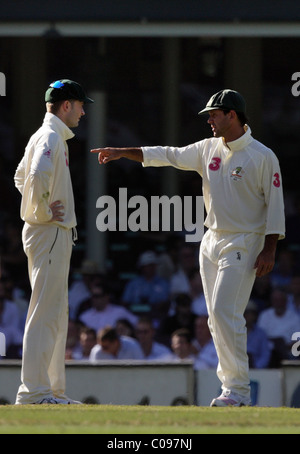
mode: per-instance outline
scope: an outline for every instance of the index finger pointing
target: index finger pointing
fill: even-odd
[[[104,148],[98,148],[96,149],[91,149],[90,152],[93,153],[98,153],[104,150]]]

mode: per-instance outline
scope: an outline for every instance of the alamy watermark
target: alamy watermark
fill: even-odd
[[[6,356],[6,339],[4,333],[0,332],[0,356]]]
[[[295,82],[292,86],[291,91],[293,96],[297,97],[300,96],[300,72],[296,72],[292,75],[291,79],[294,83]]]
[[[185,238],[186,242],[201,242],[204,232],[204,204],[202,196],[186,196],[182,197],[175,195],[170,198],[166,195],[158,196],[151,196],[149,201],[146,197],[139,195],[132,196],[128,200],[128,192],[127,188],[119,188],[118,202],[112,196],[104,195],[98,198],[96,204],[96,208],[102,209],[96,219],[96,227],[100,232],[111,231],[130,231],[134,232],[141,231],[148,232],[146,231],[156,232],[160,231],[169,232],[185,232]]]
[[[4,73],[0,72],[0,96],[6,96],[6,78]]]
[[[292,346],[291,351],[293,356],[295,357],[299,357],[300,355],[300,332],[294,332],[291,339],[292,341],[296,341]]]

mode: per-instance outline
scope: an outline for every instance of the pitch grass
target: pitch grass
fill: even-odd
[[[156,435],[163,434],[300,434],[300,409],[286,408],[247,407],[237,408],[216,408],[189,406],[173,407],[147,406],[86,405],[70,406],[52,405],[32,406],[0,406],[0,434],[152,434]]]

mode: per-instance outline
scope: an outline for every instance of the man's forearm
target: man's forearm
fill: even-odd
[[[126,158],[130,160],[142,163],[143,161],[143,154],[142,149],[138,147],[116,148],[108,147],[103,148],[93,149],[90,151],[93,153],[98,153],[98,158],[99,164],[105,164],[111,161],[118,160],[122,158]]]
[[[256,270],[256,276],[261,277],[271,272],[274,266],[275,262],[275,257],[276,253],[277,243],[279,236],[278,234],[271,234],[265,236],[265,241],[263,249],[258,256],[255,262],[254,267]]]
[[[115,150],[119,150],[121,157],[128,158],[126,159],[132,160],[138,162],[143,162],[143,153],[141,148],[137,147],[129,147],[125,148],[119,148]]]
[[[265,240],[264,249],[266,252],[273,253],[275,254],[277,246],[278,238],[279,238],[279,234],[270,234],[265,236]]]

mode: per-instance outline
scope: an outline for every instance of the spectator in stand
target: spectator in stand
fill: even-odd
[[[159,320],[163,315],[167,313],[169,306],[169,285],[168,281],[158,276],[157,271],[157,255],[152,251],[145,251],[139,258],[138,262],[139,276],[129,281],[125,287],[122,299],[123,304],[130,309],[131,312],[140,315],[145,313],[155,320]]]
[[[137,321],[137,317],[125,308],[119,305],[113,304],[110,301],[110,295],[108,290],[104,284],[93,286],[91,292],[91,308],[83,312],[79,317],[79,321],[86,326],[93,329],[97,332],[101,329],[108,325],[114,327],[119,319],[124,318],[130,321],[131,324],[135,325]]]
[[[158,256],[157,269],[157,274],[161,277],[169,281],[174,273],[177,271],[179,260],[179,253],[181,248],[185,241],[179,236],[174,234],[168,237],[165,243],[166,247],[166,251],[162,253]]]
[[[299,193],[295,195],[294,204],[294,208],[293,212],[292,212],[286,216],[286,237],[285,241],[290,247],[299,249],[299,243],[300,221],[300,200]]]
[[[269,308],[271,304],[270,297],[272,290],[271,276],[272,275],[268,274],[261,277],[256,278],[251,294],[250,299],[255,302],[259,314],[261,312],[265,309]]]
[[[79,360],[89,360],[91,352],[94,347],[97,343],[97,338],[95,330],[92,329],[87,327],[83,327],[80,329],[79,338],[79,344],[77,348],[73,349],[72,354],[70,359]]]
[[[69,319],[68,324],[68,329],[66,342],[66,346],[65,359],[70,360],[68,359],[73,359],[73,352],[80,348],[80,336],[79,338],[80,329],[81,325],[73,320]]]
[[[24,276],[27,276],[27,260],[26,256],[24,252],[22,241],[22,227],[18,222],[14,221],[10,221],[5,224],[4,239],[1,245],[1,268],[12,277],[15,283],[20,284],[24,278]]]
[[[287,307],[287,295],[285,291],[280,289],[273,289],[271,296],[271,308],[265,310],[259,315],[258,322],[258,326],[264,330],[268,338],[272,344],[272,348],[271,359],[269,365],[271,367],[279,367],[283,359],[289,359],[291,355],[292,334],[300,331],[300,317]]]
[[[271,283],[273,288],[278,287],[286,290],[290,284],[293,273],[295,266],[295,257],[293,252],[288,249],[281,249],[278,254],[278,259],[274,268],[271,274]]]
[[[249,359],[249,367],[257,369],[267,368],[269,364],[271,356],[270,344],[267,336],[264,330],[257,325],[258,311],[257,306],[254,301],[250,300],[246,308],[244,315],[246,321],[247,333],[247,351]]]
[[[2,280],[4,284],[5,288],[5,298],[8,300],[13,302],[18,307],[20,323],[19,327],[22,333],[24,332],[26,318],[29,305],[29,298],[25,298],[25,292],[19,287],[15,286],[15,282],[12,277],[8,273]]]
[[[142,360],[144,357],[142,350],[137,340],[130,337],[123,336],[119,336],[115,328],[109,327],[104,327],[97,335],[97,345],[95,345],[91,351],[90,357],[90,361],[101,360],[121,359],[122,360]]]
[[[92,286],[100,283],[104,282],[104,277],[96,263],[90,260],[84,260],[81,267],[77,272],[79,277],[75,278],[71,284],[69,290],[69,310],[70,318],[74,320],[76,319],[80,305],[91,297],[91,290]],[[74,278],[75,273],[73,273]]]
[[[201,315],[196,318],[195,323],[195,338],[192,340],[193,350],[196,357],[195,359],[194,368],[195,370],[210,369],[216,369],[218,365],[218,358],[214,344],[208,325],[208,315]]]
[[[299,316],[300,316],[300,274],[298,273],[292,277],[288,290],[288,308],[292,310]]]
[[[155,329],[153,323],[151,319],[147,317],[141,317],[138,321],[136,327],[136,337],[142,349],[144,355],[144,359],[151,360],[164,359],[166,356],[171,354],[171,350],[163,344],[159,343],[155,340]]]
[[[159,340],[166,345],[170,345],[170,341],[172,333],[177,330],[181,328],[186,328],[190,332],[192,337],[194,337],[194,325],[197,315],[193,313],[191,309],[191,305],[192,301],[190,295],[185,293],[177,294],[174,300],[175,304],[175,311],[174,315],[168,316],[163,319],[160,324],[157,332]]]
[[[206,303],[204,294],[203,289],[202,279],[198,268],[194,268],[189,274],[190,289],[190,293],[192,300],[192,304],[191,309],[194,314],[199,315],[208,315]]]
[[[115,328],[119,336],[124,336],[131,337],[135,338],[135,328],[133,324],[127,319],[126,318],[122,318],[122,319],[117,320]]]
[[[171,348],[174,353],[167,358],[171,361],[177,361],[190,360],[195,361],[195,356],[193,351],[192,340],[191,334],[189,330],[184,328],[182,328],[177,330],[172,334],[171,339]]]
[[[180,293],[190,293],[189,273],[194,270],[195,267],[199,266],[199,251],[196,251],[194,246],[191,243],[189,244],[184,243],[182,246],[179,253],[179,261],[178,270],[172,275],[170,283],[171,289],[170,287],[171,295],[174,295]]]
[[[20,354],[22,343],[23,334],[20,329],[20,317],[18,308],[15,303],[6,299],[5,290],[5,283],[0,279],[0,332],[5,335],[6,343],[6,354],[8,358],[20,358]]]

